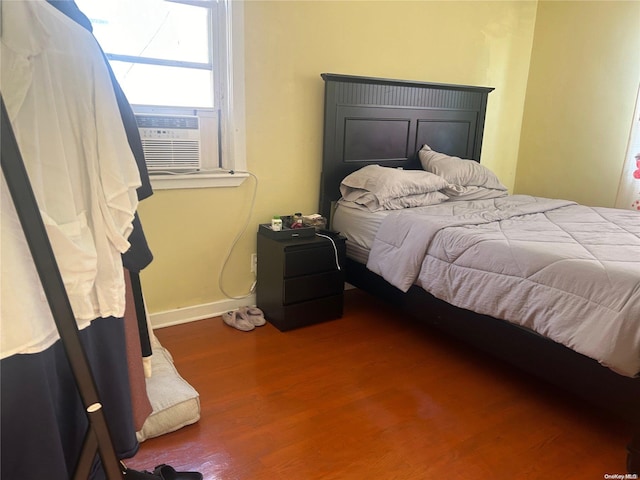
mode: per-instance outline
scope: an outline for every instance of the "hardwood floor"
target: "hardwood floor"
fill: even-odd
[[[181,470],[199,470],[207,480],[390,479],[600,479],[625,472],[625,446],[632,433],[621,424],[558,390],[431,330],[409,318],[398,318],[392,309],[357,289],[346,292],[344,318],[281,334],[270,324],[247,333],[232,329],[217,318],[156,330],[156,335],[173,356],[179,373],[200,393],[202,414],[199,423],[142,443],[139,453],[126,463],[133,469],[150,469],[162,462]]]

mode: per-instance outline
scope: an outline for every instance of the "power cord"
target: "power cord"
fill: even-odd
[[[231,174],[240,173],[246,173],[250,175],[254,175],[249,172],[243,171],[239,171],[220,169],[199,169],[195,170],[186,170],[182,171],[174,170],[154,170],[149,172],[151,176],[156,175],[175,175],[173,176],[187,175],[204,174],[209,173],[214,174],[227,173]]]
[[[234,174],[237,173],[249,174],[255,181],[254,189],[248,214],[243,227],[238,233],[234,239],[228,251],[219,273],[218,282],[219,280],[219,287],[223,294],[230,299],[240,300],[248,297],[255,292],[257,280],[255,278],[247,294],[240,296],[233,296],[226,292],[223,286],[223,274],[232,253],[235,248],[238,241],[245,232],[247,228],[254,209],[258,185],[258,179],[256,175],[250,172],[246,171],[227,170],[226,173]]]
[[[317,233],[316,231],[316,236],[322,237],[328,239],[331,243],[333,247],[335,256],[335,259],[337,270],[341,270],[341,267],[339,263],[339,257],[337,247],[334,240],[330,236],[323,234]]]

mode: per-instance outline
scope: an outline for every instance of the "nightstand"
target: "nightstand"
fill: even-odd
[[[338,268],[336,261],[342,267],[345,262],[345,238],[337,234],[327,234],[331,239],[315,235],[310,237],[280,240],[269,237],[259,231],[257,237],[257,250],[258,264],[256,297],[258,307],[263,310],[266,319],[282,332],[324,321],[341,318],[343,310],[344,272]]]

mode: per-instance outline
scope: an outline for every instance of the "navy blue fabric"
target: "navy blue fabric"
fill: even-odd
[[[22,480],[68,480],[74,471],[88,426],[88,420],[62,344],[59,339],[53,346],[39,353],[14,355],[0,361],[0,478]],[[121,459],[133,457],[139,448],[135,433],[129,387],[123,320],[112,317],[94,320],[90,326],[79,332],[93,375],[117,456]],[[100,479],[103,473],[98,467],[94,479]]]

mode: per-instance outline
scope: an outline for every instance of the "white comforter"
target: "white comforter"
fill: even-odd
[[[636,376],[640,371],[640,214],[632,211],[587,207],[566,201],[516,195],[496,199],[466,202],[454,202],[393,212],[384,219],[373,243],[367,267],[403,291],[415,283],[442,300],[460,307],[522,325],[594,359],[623,375]]]

